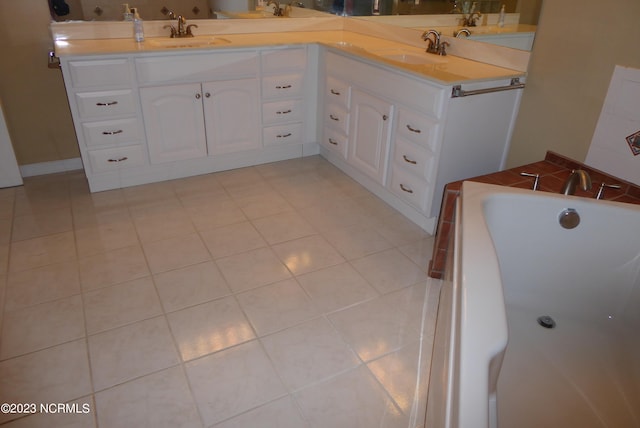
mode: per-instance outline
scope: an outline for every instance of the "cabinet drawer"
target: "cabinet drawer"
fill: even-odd
[[[295,124],[290,124],[267,127],[263,129],[263,143],[265,147],[284,144],[303,144],[303,123],[293,123]]]
[[[85,118],[89,118],[108,117],[135,113],[135,104],[132,90],[121,90],[117,91],[91,92],[76,93],[76,100],[78,107],[80,117]]]
[[[394,168],[404,170],[424,179],[431,181],[435,170],[435,158],[432,152],[423,148],[406,141],[398,138],[395,142],[394,153]]]
[[[253,51],[244,51],[242,52],[220,52],[204,54],[176,55],[147,58],[139,58],[135,59],[136,72],[138,80],[141,84],[150,83],[173,82],[177,80],[182,80],[196,82],[218,80],[225,80],[231,78],[236,79],[256,76],[258,72],[258,54]]]
[[[298,99],[286,100],[281,101],[264,103],[262,107],[262,116],[264,124],[279,123],[286,122],[301,121],[303,117],[303,105],[302,100]]]
[[[348,139],[346,135],[329,127],[325,127],[323,133],[322,145],[328,149],[335,152],[340,153],[345,160],[347,157]]]
[[[145,161],[144,151],[142,145],[135,145],[133,146],[126,146],[117,148],[93,150],[88,151],[89,160],[93,173],[99,173],[106,172],[143,165]]]
[[[349,126],[349,115],[347,109],[343,106],[330,103],[325,105],[324,114],[324,122],[326,125],[334,128],[345,134],[348,134]]]
[[[306,68],[306,48],[302,47],[303,48],[294,48],[263,51],[261,57],[262,68],[263,72],[275,72],[294,69],[302,70]]]
[[[262,93],[264,98],[271,98],[294,97],[302,95],[303,74],[299,73],[282,75],[262,77]]]
[[[73,88],[82,88],[106,86],[114,86],[129,85],[131,80],[130,65],[128,59],[111,59],[107,60],[75,61],[69,61],[69,70]]]
[[[398,108],[398,115],[397,135],[408,140],[427,148],[435,152],[437,144],[437,137],[438,123],[434,120],[409,110]]]
[[[83,132],[86,146],[91,147],[99,146],[116,145],[130,144],[140,139],[141,135],[141,125],[136,117],[124,119],[95,122],[86,122],[82,124]]]
[[[430,185],[424,180],[400,170],[397,168],[393,168],[390,185],[391,191],[403,200],[423,212],[426,213],[429,208],[428,197],[431,193]]]
[[[350,85],[343,81],[332,77],[328,76],[326,80],[325,95],[326,93],[325,102],[329,102],[347,107],[349,106],[350,94],[351,89]]]

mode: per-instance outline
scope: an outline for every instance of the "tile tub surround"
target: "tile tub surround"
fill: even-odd
[[[0,426],[167,427],[400,427],[422,427],[431,348],[440,283],[425,274],[433,239],[321,157],[315,156],[183,179],[91,194],[81,172],[26,178],[24,187],[0,189],[0,396],[3,402],[73,403],[90,408],[87,414],[0,415]]]
[[[621,189],[605,188],[603,199],[625,203],[640,204],[640,186],[622,180],[581,163],[548,150],[544,160],[503,171],[468,179],[470,181],[529,189],[533,186],[534,178],[521,176],[521,172],[540,174],[539,191],[559,193],[567,178],[573,169],[582,169],[588,172],[592,180],[593,185],[591,191],[584,191],[578,187],[574,195],[589,198],[595,198],[601,183],[621,185]],[[436,232],[433,251],[433,258],[429,263],[429,276],[433,278],[443,278],[448,251],[449,235],[453,227],[456,199],[460,192],[463,180],[447,184],[445,189]]]

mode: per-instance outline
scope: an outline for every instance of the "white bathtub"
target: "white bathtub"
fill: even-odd
[[[464,182],[458,205],[452,279],[443,285],[438,316],[429,390],[426,426],[475,428],[492,427],[613,427],[617,428],[640,427],[640,206],[592,200],[469,182]],[[574,208],[580,216],[580,224],[571,230],[559,225],[559,213],[568,208]],[[551,316],[556,327],[546,328],[537,321],[540,316]]]

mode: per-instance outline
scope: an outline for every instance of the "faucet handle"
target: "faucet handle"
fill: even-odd
[[[198,25],[194,24],[189,24],[186,28],[186,33],[188,37],[193,37],[194,35],[192,31],[192,28],[198,28]]]
[[[175,38],[177,34],[177,32],[176,28],[172,25],[166,25],[162,27],[165,28],[170,28],[170,36],[171,38]]]
[[[530,177],[534,178],[534,182],[533,185],[532,190],[535,191],[539,189],[539,181],[540,175],[538,174],[529,173],[525,172],[521,172],[520,174],[521,176]]]
[[[447,55],[446,51],[446,47],[450,45],[447,41],[441,41],[439,45],[437,51],[438,55],[445,56]]]
[[[604,194],[604,189],[606,188],[619,189],[622,187],[620,185],[616,184],[607,184],[604,182],[602,182],[597,193],[596,198],[598,200],[602,199],[602,198]]]

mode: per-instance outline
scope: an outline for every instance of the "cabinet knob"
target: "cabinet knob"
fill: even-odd
[[[111,131],[103,131],[102,134],[105,135],[115,135],[123,133],[124,131],[120,129],[121,130]]]
[[[292,110],[290,109],[282,111],[277,111],[276,114],[280,115],[284,114],[288,114],[292,112]]]
[[[382,118],[385,122],[388,118],[388,116],[387,115],[383,115]]]
[[[286,138],[291,136],[292,134],[290,133],[286,133],[288,134],[278,135],[277,134],[277,138]]]
[[[329,115],[329,116],[331,120],[335,121],[339,121],[340,120],[339,117],[337,117],[332,114]]]
[[[195,97],[196,99],[200,99],[201,98],[201,94],[200,93],[197,93],[196,95],[195,93]]]
[[[208,92],[206,92],[205,95],[206,98],[210,98],[211,96],[212,95]]]
[[[335,145],[337,146],[338,144],[336,141],[331,138],[329,138],[328,141],[330,144]]]
[[[289,84],[290,85],[278,85],[277,84],[276,89],[289,89],[293,86]]]
[[[339,91],[332,89],[330,91],[331,94],[339,96],[341,93]]]

